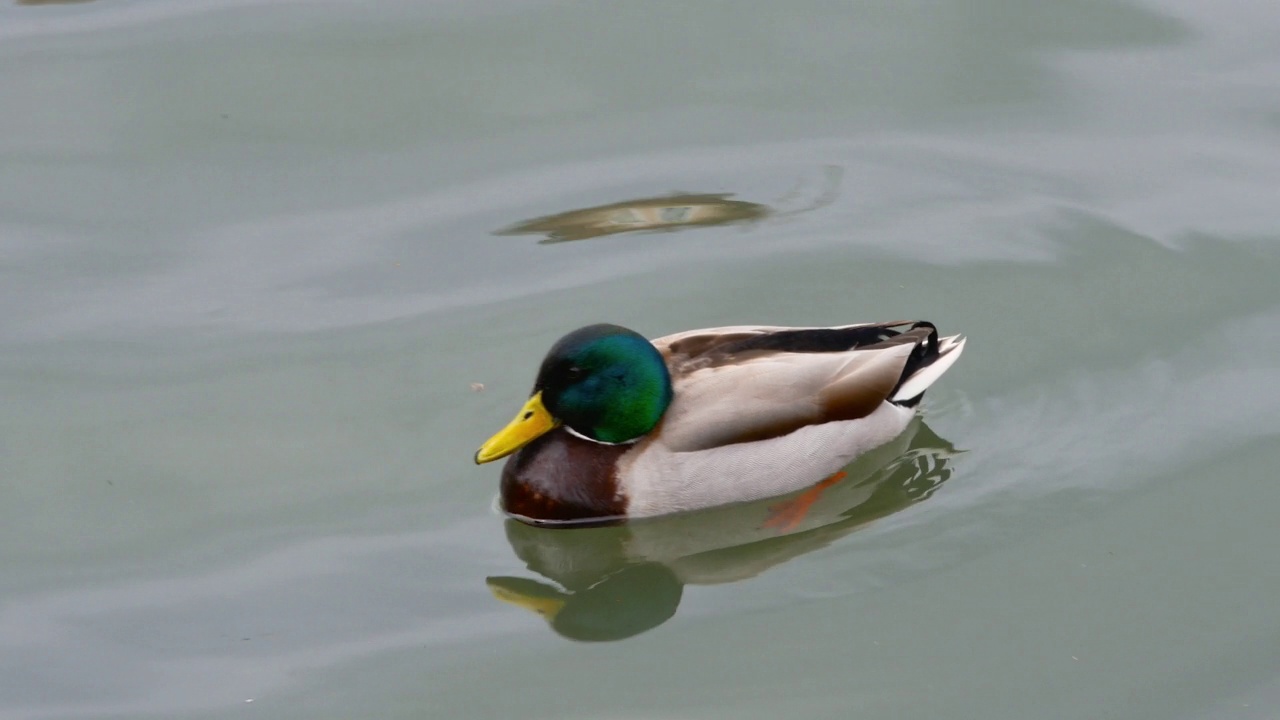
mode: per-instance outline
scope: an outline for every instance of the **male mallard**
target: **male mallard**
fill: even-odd
[[[856,457],[893,439],[905,430],[923,393],[960,357],[965,341],[961,336],[941,337],[930,322],[899,321],[824,328],[746,326],[691,330],[650,341],[632,330],[609,324],[590,325],[571,332],[553,346],[542,363],[530,397],[515,418],[477,451],[475,463],[487,463],[512,454],[501,475],[502,509],[517,519],[536,524],[652,516],[786,494],[809,486],[841,469]]]

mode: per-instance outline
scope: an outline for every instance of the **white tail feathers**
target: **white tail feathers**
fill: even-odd
[[[892,397],[890,401],[898,402],[911,399],[921,394],[944,374],[960,356],[963,350],[966,340],[963,336],[957,335],[939,339],[939,355],[932,363],[919,369],[906,380]]]

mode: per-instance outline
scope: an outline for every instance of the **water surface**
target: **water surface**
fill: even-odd
[[[559,2],[107,1],[0,5],[0,397],[0,718],[694,717],[1269,718],[1280,699],[1280,523],[1280,282],[1280,12],[1269,2],[1071,0],[1031,5],[983,0],[904,4],[618,2],[592,9]],[[971,337],[964,359],[928,394],[924,421],[874,463],[863,463],[818,509],[825,523],[773,540],[735,513],[664,527],[558,533],[509,526],[492,510],[498,470],[471,464],[473,450],[517,408],[547,347],[568,328],[605,319],[654,336],[689,328],[750,323],[813,325],[920,317]],[[673,196],[609,221],[669,224],[560,242],[503,231],[533,218]],[[566,607],[549,620],[498,599],[504,584]],[[694,196],[743,204],[696,225]]]

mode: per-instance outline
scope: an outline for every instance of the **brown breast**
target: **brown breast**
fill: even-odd
[[[539,438],[509,458],[503,469],[501,480],[501,494],[503,509],[510,514],[534,520],[557,521],[574,521],[615,518],[625,515],[627,505],[625,497],[620,496],[616,462],[632,445],[604,445],[580,439],[560,427]]]

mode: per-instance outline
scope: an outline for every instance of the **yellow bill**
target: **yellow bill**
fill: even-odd
[[[513,420],[505,427],[484,443],[475,455],[475,463],[481,464],[502,458],[515,452],[535,439],[560,425],[549,413],[543,404],[541,391],[532,395]]]

